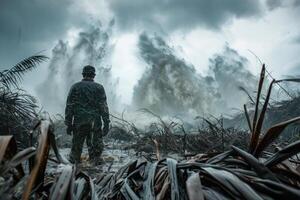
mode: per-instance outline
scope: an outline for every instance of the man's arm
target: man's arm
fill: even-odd
[[[104,127],[103,130],[105,136],[108,132],[109,130],[109,125],[110,121],[109,116],[109,109],[107,104],[107,100],[105,90],[103,86],[101,86],[101,90],[100,95],[101,93],[100,100],[100,110],[102,118],[104,125]]]
[[[72,125],[72,121],[74,113],[74,86],[72,86],[69,92],[66,103],[65,114],[65,124],[69,127],[73,126]]]

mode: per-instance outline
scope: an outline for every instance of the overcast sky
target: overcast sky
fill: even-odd
[[[129,102],[133,87],[141,76],[145,67],[137,52],[138,35],[144,31],[161,35],[173,46],[186,61],[194,65],[200,73],[206,74],[209,60],[215,53],[221,52],[226,43],[250,61],[249,70],[256,75],[259,71],[259,62],[250,52],[254,52],[261,60],[267,64],[268,69],[276,77],[289,74],[296,75],[300,74],[300,0],[168,0],[86,0],[82,1],[60,0],[0,0],[0,68],[4,69],[14,64],[23,58],[40,52],[51,57],[51,51],[60,39],[68,41],[71,46],[78,33],[88,27],[91,22],[101,20],[104,24],[114,18],[115,22],[113,40],[115,47],[112,57],[113,76],[120,78],[119,89],[123,102]],[[46,76],[46,63],[41,68],[26,76],[24,86],[28,91],[35,92],[36,87]]]

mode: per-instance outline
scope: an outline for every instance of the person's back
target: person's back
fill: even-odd
[[[65,113],[65,123],[68,127],[67,132],[69,135],[73,131],[73,136],[72,147],[70,157],[71,162],[80,162],[80,157],[84,141],[86,140],[89,152],[90,159],[93,160],[99,159],[103,149],[102,136],[107,134],[109,125],[109,114],[104,87],[100,84],[94,82],[93,79],[95,75],[95,69],[91,66],[86,66],[83,70],[83,80],[79,82],[74,84],[71,88],[68,96],[67,101]],[[103,132],[102,129],[102,124],[101,119],[104,123]]]
[[[91,80],[85,79],[83,79],[83,80],[79,82],[74,84],[71,89],[72,90],[72,95],[75,95],[71,98],[73,99],[72,105],[73,103],[73,112],[74,120],[73,124],[77,125],[88,123],[92,123],[93,121],[97,121],[97,123],[101,123],[101,117],[105,115],[107,111],[103,110],[108,106],[102,104],[106,104],[106,97],[104,89],[102,85],[95,82]]]

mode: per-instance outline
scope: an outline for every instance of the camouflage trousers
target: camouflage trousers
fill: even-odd
[[[93,130],[91,124],[84,124],[77,127],[73,130],[73,134],[72,145],[70,156],[70,161],[73,163],[80,163],[80,159],[84,142],[85,140],[87,145],[88,149],[88,152],[90,160],[95,161],[99,159],[100,159],[103,149],[102,133],[101,129],[97,130]]]

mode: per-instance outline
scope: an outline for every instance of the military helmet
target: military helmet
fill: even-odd
[[[82,73],[82,75],[91,75],[95,76],[96,75],[95,72],[95,68],[93,66],[89,65],[88,65],[84,67]]]

